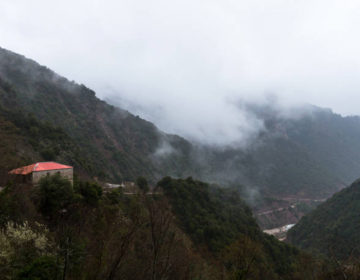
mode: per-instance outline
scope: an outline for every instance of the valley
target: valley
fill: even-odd
[[[90,1],[0,0],[0,280],[360,280],[360,38],[360,1],[281,1],[277,0],[237,1],[96,0]]]
[[[324,221],[322,209],[338,196],[326,200],[347,186],[360,175],[360,117],[341,117],[330,110],[308,105],[297,117],[287,117],[276,106],[247,104],[247,110],[261,119],[265,128],[245,147],[236,145],[220,147],[196,142],[162,131],[154,124],[98,98],[93,90],[62,77],[46,67],[13,52],[0,48],[0,184],[3,188],[0,193],[0,238],[8,256],[0,259],[8,278],[32,275],[40,270],[70,279],[118,279],[125,275],[125,279],[236,279],[239,275],[245,279],[265,279],[308,279],[306,275],[316,273],[313,279],[324,279],[333,272],[327,261],[294,246],[305,249],[317,247],[308,239],[314,229],[309,219]],[[8,175],[9,170],[41,161],[57,161],[74,167],[74,184],[55,176],[48,176],[37,186],[14,183]],[[28,247],[15,238],[16,229],[33,237]],[[46,240],[46,247],[36,248],[36,237]],[[139,178],[153,189],[149,191],[140,188]],[[330,241],[339,231],[335,231],[326,237]],[[322,254],[328,244],[324,242],[319,249]],[[345,215],[345,220],[353,220],[353,216]],[[108,182],[105,189],[100,186]]]
[[[73,165],[81,176],[109,182],[135,181],[138,176],[146,176],[152,184],[167,174],[176,178],[192,177],[215,184],[238,189],[245,200],[250,205],[261,228],[267,229],[295,223],[306,213],[315,207],[318,201],[331,195],[356,178],[360,157],[355,150],[360,151],[360,120],[356,117],[342,117],[322,108],[309,107],[295,119],[285,118],[276,107],[247,105],[248,109],[262,119],[266,129],[244,149],[236,146],[220,148],[191,142],[179,136],[166,134],[158,129],[155,125],[132,114],[98,99],[93,91],[85,86],[74,83],[29,59],[4,49],[0,49],[0,115],[2,123],[0,130],[3,136],[4,157],[0,162],[1,173],[6,173],[9,169],[43,160],[56,160]],[[172,152],[164,153],[158,152],[164,145]],[[344,168],[350,161],[352,168]],[[354,150],[349,150],[348,146],[353,146]]]
[[[357,180],[349,186],[337,193],[320,205],[313,211],[304,217],[288,232],[287,239],[290,243],[304,249],[311,250],[316,253],[320,253],[345,262],[351,259],[357,259],[360,255],[357,245],[359,238],[359,227],[360,187],[360,182]]]
[[[276,203],[270,203],[262,209],[258,208],[254,209],[254,215],[260,226],[263,230],[267,230],[275,228],[280,228],[289,224],[296,224],[302,217],[316,208],[320,204],[326,200],[326,198],[320,199],[301,198],[289,197],[283,198],[277,198]]]

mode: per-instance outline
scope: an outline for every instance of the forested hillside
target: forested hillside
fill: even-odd
[[[317,259],[262,233],[244,200],[257,210],[264,209],[274,204],[284,207],[293,198],[314,199],[327,197],[358,176],[360,164],[360,119],[356,117],[342,117],[327,110],[313,107],[297,116],[286,116],[272,107],[252,106],[248,108],[264,122],[265,129],[245,148],[233,147],[215,147],[190,142],[176,135],[170,135],[158,130],[155,125],[97,98],[94,92],[83,85],[79,85],[24,57],[0,48],[0,188],[0,244],[3,252],[0,257],[1,273],[10,279],[103,279],[265,279],[341,279],[338,269],[322,259]],[[327,254],[329,240],[338,240],[335,254],[340,258],[348,255],[351,244],[357,244],[357,183],[341,192],[300,222],[288,236],[292,243]],[[13,184],[6,174],[10,169],[42,160],[52,160],[75,166],[76,176],[74,186],[58,177],[48,177],[37,187]],[[145,176],[155,190],[154,195],[139,192],[124,194],[120,189],[104,190],[97,182],[135,181],[139,176]],[[351,254],[357,255],[357,248],[352,248]],[[313,219],[319,227],[314,228]]]
[[[360,258],[360,249],[358,245],[360,241],[360,181],[356,181],[351,186],[344,189],[319,206],[312,212],[301,219],[298,224],[289,231],[287,236],[287,240],[298,247],[339,259],[339,260],[356,259]]]
[[[245,279],[251,275],[254,279],[275,279],[280,276],[291,279],[298,272],[301,253],[296,249],[278,241],[273,237],[262,233],[252,215],[251,211],[239,197],[239,193],[235,190],[220,188],[189,178],[185,180],[166,177],[157,184],[169,199],[174,213],[183,230],[190,236],[197,248],[208,250],[223,260],[233,276],[241,276]],[[243,270],[236,266],[237,261],[241,261],[243,267],[248,261],[249,271]]]
[[[164,197],[153,197],[142,194],[124,195],[120,189],[105,190],[95,183],[80,181],[75,178],[74,186],[57,174],[52,177],[45,177],[37,187],[23,185],[9,184],[0,193],[0,248],[1,252],[0,259],[1,279],[31,279],[35,280],[82,279],[195,279],[201,276],[205,279],[220,279],[210,276],[214,273],[219,274],[219,268],[213,268],[208,265],[211,260],[206,260],[193,249],[190,240],[176,225],[168,203]]]
[[[0,129],[5,136],[1,144],[6,155],[0,163],[3,172],[19,165],[41,160],[55,160],[74,165],[79,172],[89,177],[117,183],[126,180],[134,180],[139,176],[146,176],[152,183],[164,176],[185,177],[192,176],[199,179],[224,185],[236,185],[243,190],[244,195],[259,193],[263,196],[288,197],[321,198],[329,196],[356,178],[360,164],[359,147],[360,131],[359,118],[355,117],[344,118],[327,110],[315,108],[296,117],[284,116],[273,108],[249,106],[248,110],[252,110],[264,123],[266,128],[247,148],[229,147],[209,147],[199,143],[195,144],[175,135],[169,135],[160,131],[152,124],[126,111],[108,104],[96,97],[94,92],[85,86],[71,82],[33,61],[4,49],[0,49],[0,112],[2,125]]]
[[[38,122],[63,132],[73,144],[81,148],[81,155],[87,160],[82,162],[74,162],[75,166],[87,171],[88,175],[104,179],[117,181],[134,179],[139,175],[145,175],[153,179],[164,171],[156,168],[155,160],[150,157],[155,154],[157,148],[166,141],[187,150],[189,145],[179,137],[167,135],[158,131],[154,125],[127,112],[107,104],[96,97],[94,92],[82,85],[78,85],[59,76],[47,68],[16,54],[0,48],[0,69],[1,103],[4,111],[12,112],[19,111],[25,120],[29,116]],[[40,152],[39,158],[46,160],[50,157],[55,160],[63,160],[59,154],[64,151],[64,147],[56,147],[58,143],[54,143]],[[176,160],[167,160],[166,168],[175,170],[180,169],[182,162],[180,158]],[[17,123],[14,123],[20,133],[36,142],[37,139]],[[76,160],[72,157],[68,157],[66,162],[71,163]],[[8,115],[4,115],[7,121],[15,122],[13,119],[8,119]],[[28,127],[33,132],[37,128]],[[28,157],[27,162],[35,160]]]
[[[333,269],[324,262],[315,259],[290,246],[262,233],[236,191],[224,189],[191,179],[182,180],[166,177],[157,184],[157,194],[151,195],[142,191],[132,194],[124,194],[121,189],[104,189],[96,183],[81,181],[75,178],[74,186],[58,175],[43,178],[38,186],[34,187],[25,185],[9,184],[0,193],[0,266],[2,279],[35,279],[39,280],[76,279],[212,279],[270,279],[325,279]]]
[[[206,175],[213,180],[218,177],[224,182],[245,182],[256,189],[274,194],[278,197],[295,195],[299,197],[310,198],[321,198],[326,197],[355,180],[359,176],[360,164],[360,117],[343,117],[334,113],[330,110],[311,106],[302,109],[293,116],[289,113],[285,115],[279,110],[266,106],[250,106],[249,110],[255,112],[264,122],[266,130],[244,150],[235,148],[217,151],[211,150],[211,157],[206,161],[212,163]]]

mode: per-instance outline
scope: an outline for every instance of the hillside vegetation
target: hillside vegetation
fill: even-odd
[[[360,181],[358,180],[349,187],[344,189],[329,199],[324,203],[318,206],[317,209],[302,218],[297,225],[292,228],[288,233],[287,240],[291,243],[301,248],[317,253],[323,254],[327,256],[342,260],[352,259],[350,258],[358,259],[360,256],[360,249],[359,245],[360,239]]]
[[[31,163],[38,160],[55,160],[74,165],[84,175],[114,182],[134,180],[139,176],[145,176],[153,183],[163,176],[192,177],[222,184],[241,184],[252,190],[256,189],[266,196],[297,196],[313,198],[327,197],[356,178],[360,162],[358,153],[360,133],[359,118],[353,117],[344,118],[327,110],[313,108],[295,118],[285,117],[274,108],[249,106],[249,110],[263,120],[266,128],[246,149],[234,147],[219,148],[190,143],[177,135],[169,135],[160,131],[152,124],[126,111],[108,104],[96,97],[94,92],[83,85],[79,85],[62,77],[45,67],[20,55],[0,48],[0,120],[2,124],[0,130],[5,136],[1,144],[6,154],[1,173],[17,165]],[[167,152],[162,152],[164,147],[168,147]],[[53,132],[45,133],[46,128]]]
[[[221,188],[198,181],[189,178],[185,180],[166,177],[159,182],[158,185],[169,199],[173,212],[177,218],[182,228],[191,238],[198,248],[205,248],[217,256],[226,260],[226,264],[232,273],[239,275],[243,275],[244,279],[250,276],[260,279],[265,276],[271,279],[275,279],[280,276],[285,277],[290,277],[296,270],[295,266],[300,257],[300,252],[296,249],[278,241],[273,237],[262,233],[252,215],[251,211],[239,197],[239,193],[235,190]],[[253,264],[249,264],[249,275],[234,264],[234,257],[237,256],[237,261],[246,262],[254,258]]]
[[[71,144],[74,149],[81,149],[81,155],[86,160],[76,161],[73,155],[66,158],[62,157],[62,153],[67,153],[67,147],[62,146],[56,141],[41,148],[40,152],[27,149],[25,153],[27,163],[35,158],[63,160],[67,163],[72,163],[77,167],[86,171],[88,175],[102,179],[119,181],[126,180],[133,180],[141,174],[153,179],[163,173],[156,166],[156,160],[151,159],[159,145],[165,141],[180,146],[184,149],[188,148],[186,142],[179,137],[167,135],[158,131],[154,125],[125,111],[107,104],[96,97],[94,92],[82,85],[75,84],[59,76],[47,68],[16,54],[0,48],[0,89],[3,118],[18,128],[18,133],[25,136],[29,142],[39,142],[36,133],[40,132],[34,127],[29,127],[30,131],[24,129],[23,123],[33,121],[59,131]],[[183,164],[180,157],[175,160],[166,160],[166,169],[179,169]],[[26,120],[31,115],[31,120],[16,121],[21,117]],[[13,111],[18,112],[15,117]]]
[[[356,265],[337,266],[312,256],[262,233],[243,199],[256,209],[266,209],[271,202],[280,205],[295,197],[310,199],[327,197],[355,178],[360,162],[360,120],[356,117],[344,118],[327,110],[314,108],[293,118],[284,116],[273,108],[251,106],[247,108],[263,120],[266,129],[245,148],[233,147],[213,147],[192,143],[176,135],[170,135],[158,130],[155,125],[97,98],[92,90],[68,80],[27,58],[0,48],[0,190],[0,273],[6,279],[211,279],[343,279],[343,275],[356,276]],[[357,244],[357,194],[346,195],[349,189],[345,189],[304,219],[289,234],[289,240],[301,247],[329,255],[326,249],[330,240],[336,241],[337,249],[331,248],[338,259],[349,255],[350,244]],[[60,177],[47,177],[36,187],[11,183],[7,175],[10,169],[42,160],[52,160],[75,166],[74,186]],[[120,183],[122,181],[136,181],[142,190],[136,193],[124,195],[120,189],[105,190],[97,183],[102,182]],[[157,188],[154,195],[146,194],[147,180]],[[310,217],[315,217],[323,228],[315,230]],[[351,255],[357,256],[357,247],[351,249]]]
[[[251,216],[251,211],[241,200],[236,191],[221,189],[190,178],[183,180],[166,177],[157,184],[157,195],[147,195],[141,191],[132,195],[124,195],[120,189],[104,190],[96,183],[80,181],[75,178],[74,185],[57,175],[43,178],[38,186],[34,187],[23,185],[9,184],[0,194],[0,266],[2,279],[30,279],[34,280],[75,279],[207,279],[325,279],[323,271],[327,266],[324,262],[320,262],[290,246],[262,233]]]

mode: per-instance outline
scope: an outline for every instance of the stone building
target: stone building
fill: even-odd
[[[71,181],[73,185],[73,167],[61,164],[54,162],[39,162],[33,164],[15,169],[10,171],[9,174],[14,175],[16,182],[26,183],[37,184],[42,177],[52,175],[59,173],[63,177]]]

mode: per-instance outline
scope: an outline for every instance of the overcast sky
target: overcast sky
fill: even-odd
[[[59,74],[95,89],[100,98],[110,98],[115,102],[152,121],[166,131],[180,134],[193,139],[206,139],[210,143],[224,144],[235,141],[261,128],[261,122],[234,106],[239,99],[258,101],[277,94],[280,103],[287,104],[309,103],[330,108],[342,114],[360,114],[360,1],[304,0],[203,0],[71,0],[54,1],[38,0],[1,0],[0,5],[0,46],[25,55],[54,70]]]

